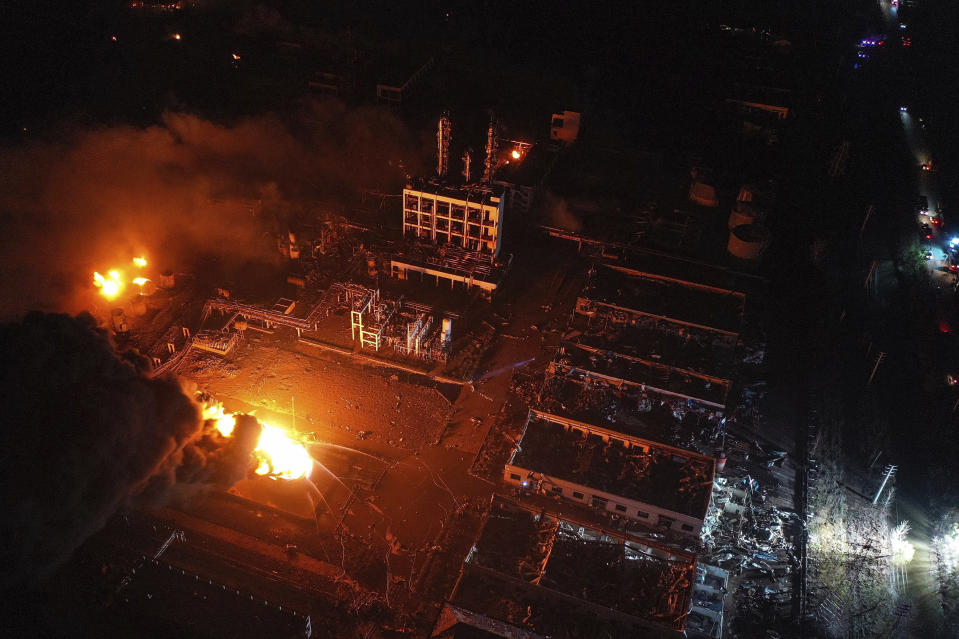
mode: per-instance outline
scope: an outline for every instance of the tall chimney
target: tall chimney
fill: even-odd
[[[491,116],[489,124],[486,146],[486,154],[484,164],[484,168],[483,181],[488,184],[492,183],[495,166],[495,156],[498,146],[497,128],[494,118]]]
[[[445,112],[441,117],[438,124],[437,139],[437,175],[440,177],[445,177],[448,170],[448,159],[449,147],[451,139],[451,120]]]

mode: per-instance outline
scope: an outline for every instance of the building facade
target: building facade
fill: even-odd
[[[504,201],[501,188],[478,185],[461,188],[454,188],[431,183],[418,185],[412,184],[403,190],[403,231],[405,236],[413,237],[439,245],[452,244],[467,250],[498,257],[501,248]]]

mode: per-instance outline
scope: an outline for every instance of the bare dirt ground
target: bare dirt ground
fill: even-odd
[[[212,355],[196,351],[189,353],[179,368],[180,375],[197,383],[198,387],[218,397],[229,397],[252,405],[295,417],[296,429],[302,432],[344,431],[407,449],[418,450],[427,443],[436,441],[444,429],[452,411],[450,401],[436,389],[404,381],[397,375],[364,369],[335,354],[312,356],[288,351],[273,342],[272,336],[252,334],[233,362],[226,362]]]

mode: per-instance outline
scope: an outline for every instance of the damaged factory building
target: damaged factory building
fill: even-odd
[[[638,636],[655,638],[692,637],[718,639],[723,633],[723,599],[729,575],[724,570],[698,564],[694,554],[655,541],[622,534],[540,509],[530,508],[495,494],[475,541],[464,562],[452,594],[442,610],[431,637],[438,638],[458,637],[465,627],[505,638],[539,639],[554,636]]]
[[[702,528],[710,502],[715,470],[715,459],[706,456],[557,416],[531,411],[523,434],[504,470],[504,478],[507,483],[543,495],[553,495],[643,523],[652,527],[696,537]]]

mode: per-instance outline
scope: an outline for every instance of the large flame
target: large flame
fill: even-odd
[[[109,270],[106,278],[99,273],[94,271],[94,285],[98,287],[103,295],[109,299],[111,299],[118,295],[123,286],[121,281],[120,272],[116,270]]]
[[[209,402],[204,404],[203,409],[203,419],[209,421],[214,421],[217,429],[223,437],[229,437],[232,435],[236,422],[234,415],[224,411],[222,404]]]
[[[274,478],[293,479],[309,476],[312,470],[313,461],[303,444],[295,440],[283,429],[261,422],[262,429],[258,444],[254,452],[259,462],[255,472],[259,475],[266,475]]]
[[[100,293],[111,300],[118,296],[122,291],[126,282],[125,281],[124,273],[118,269],[108,270],[106,278],[98,272],[94,272],[93,277],[95,286],[100,289]],[[140,268],[145,268],[147,265],[147,258],[140,256],[132,258],[133,267]],[[138,277],[130,280],[130,282],[142,288],[150,280],[144,277]]]
[[[261,433],[253,454],[257,461],[256,474],[277,479],[296,479],[311,476],[313,460],[303,443],[286,430],[261,421]],[[232,436],[236,423],[234,414],[225,412],[222,405],[218,403],[206,402],[203,407],[203,418],[213,422],[220,435],[227,438]]]

